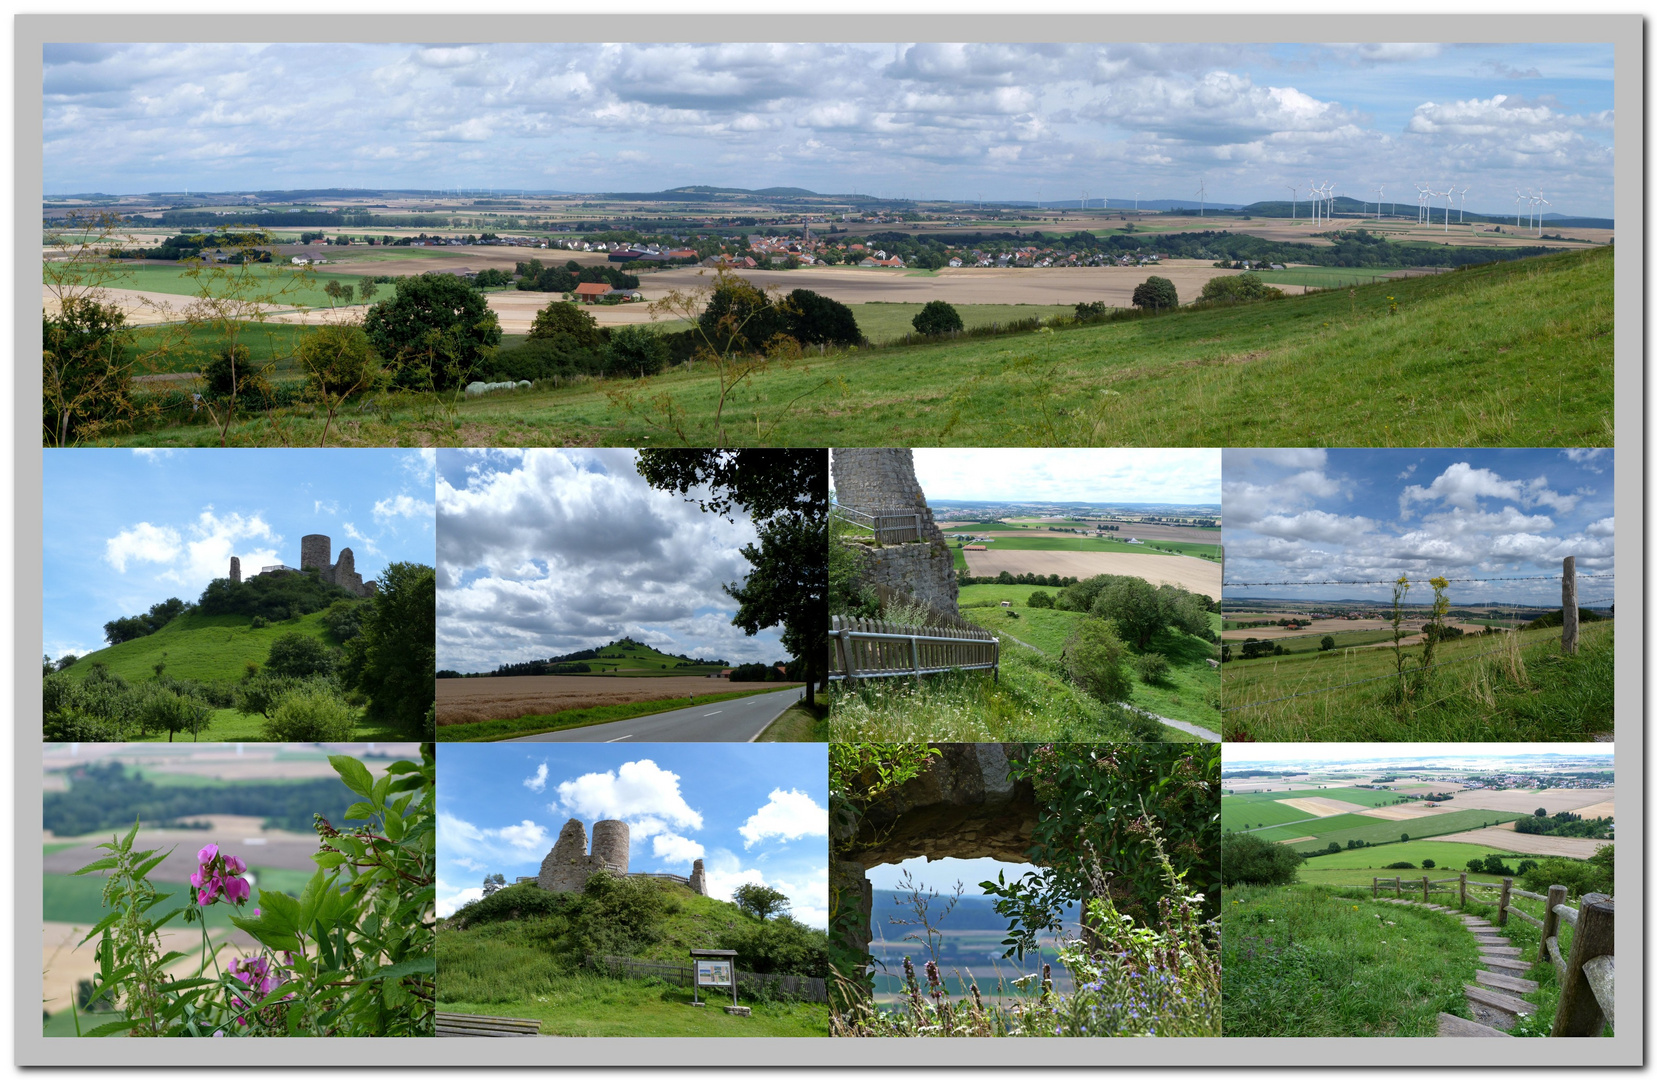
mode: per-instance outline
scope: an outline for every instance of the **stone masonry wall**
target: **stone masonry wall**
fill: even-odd
[[[906,593],[947,612],[958,613],[958,588],[951,554],[941,530],[937,526],[914,471],[912,450],[904,448],[837,448],[833,451],[832,468],[836,502],[867,514],[892,513],[919,513],[922,543],[886,545],[877,548],[860,545],[864,581],[871,586],[885,586]]]
[[[630,828],[625,822],[610,820],[598,822],[594,824],[592,850],[589,855],[586,828],[581,821],[572,819],[563,826],[553,848],[543,861],[537,883],[543,889],[556,892],[578,892],[583,890],[589,877],[602,868],[622,876],[627,876],[630,859]]]

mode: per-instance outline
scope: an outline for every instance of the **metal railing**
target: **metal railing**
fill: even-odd
[[[922,675],[958,670],[989,670],[998,679],[1000,641],[989,631],[977,628],[921,627],[833,615],[831,622],[830,680]]]
[[[871,534],[877,544],[917,543],[921,541],[922,514],[912,512],[898,512],[866,513],[841,504],[836,504],[832,512],[854,530]]]

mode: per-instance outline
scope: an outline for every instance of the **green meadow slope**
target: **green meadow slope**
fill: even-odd
[[[65,672],[77,681],[87,676],[94,663],[104,663],[110,672],[134,683],[154,679],[154,664],[165,660],[165,673],[175,678],[197,681],[240,680],[248,662],[265,665],[272,643],[284,635],[297,632],[320,639],[331,647],[337,644],[322,626],[322,611],[252,629],[250,617],[238,615],[206,616],[192,612],[176,617],[155,633],[87,654]]]
[[[348,416],[334,427],[343,444],[594,445],[736,444],[824,446],[954,445],[1605,446],[1613,444],[1613,251],[1598,248],[1224,308],[1191,309],[1078,327],[807,357],[726,386],[706,363],[639,382],[586,382],[437,406],[424,398]],[[234,426],[229,436],[236,446],[320,437],[323,419],[298,411],[277,432],[262,415]],[[120,440],[141,445],[217,445],[216,433],[201,425],[135,433]]]

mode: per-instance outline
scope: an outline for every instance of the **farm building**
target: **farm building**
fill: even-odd
[[[595,302],[611,291],[611,286],[604,283],[592,283],[584,282],[577,285],[574,295],[579,302],[590,303]]]

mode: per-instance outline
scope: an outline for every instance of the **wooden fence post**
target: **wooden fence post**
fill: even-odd
[[[1562,654],[1567,655],[1575,655],[1578,649],[1579,621],[1574,555],[1564,558],[1562,577]]]
[[[1395,897],[1401,898],[1402,894],[1401,885],[1401,878],[1395,876],[1394,883]]]
[[[1557,935],[1560,920],[1555,907],[1567,903],[1568,889],[1563,885],[1549,885],[1545,910],[1540,934],[1541,938],[1537,960],[1546,961],[1550,959],[1547,943],[1548,939]]]
[[[1422,879],[1423,891],[1423,904],[1430,903],[1430,882],[1429,875],[1424,874]]]
[[[1459,878],[1459,900],[1460,908],[1465,910],[1467,899],[1467,876],[1465,871],[1460,873]]]
[[[1377,898],[1379,889],[1379,877],[1372,877],[1372,898]]]
[[[1505,926],[1508,918],[1508,909],[1510,901],[1510,894],[1513,882],[1512,877],[1503,877],[1497,915],[1497,926]]]
[[[1594,893],[1581,898],[1571,949],[1564,974],[1560,979],[1560,996],[1551,1037],[1599,1036],[1604,1024],[1604,1013],[1591,987],[1582,966],[1595,957],[1614,954],[1614,901],[1610,896]]]

